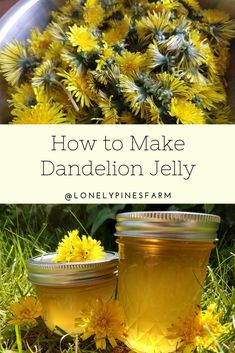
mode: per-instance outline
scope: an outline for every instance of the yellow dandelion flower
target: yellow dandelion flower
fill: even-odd
[[[134,115],[138,115],[139,113],[141,114],[141,118],[144,118],[145,114],[145,106],[146,96],[143,91],[142,87],[138,86],[132,78],[128,78],[128,77],[124,75],[120,75],[120,84],[119,84],[123,94],[125,102],[129,105]]]
[[[67,120],[63,111],[63,107],[56,103],[39,103],[29,108],[19,109],[17,108],[12,111],[13,119],[12,123],[15,124],[54,124],[67,123]]]
[[[34,70],[34,74],[32,80],[32,84],[34,87],[38,87],[43,86],[53,85],[57,82],[56,77],[54,64],[50,60],[46,60],[48,61],[45,61],[39,66]]]
[[[98,43],[97,38],[93,35],[88,27],[74,25],[69,27],[71,31],[67,33],[70,43],[75,47],[77,47],[77,51],[92,51],[97,49]]]
[[[25,83],[18,87],[16,87],[14,93],[12,93],[11,98],[9,101],[11,107],[12,106],[20,108],[29,107],[30,107],[36,104],[37,102],[33,88],[31,84],[27,83]]]
[[[209,83],[209,81],[207,77],[201,72],[200,67],[191,67],[185,74],[185,78],[191,83],[197,83],[203,85],[205,85]]]
[[[35,298],[30,296],[28,296],[20,298],[19,302],[11,304],[9,308],[9,311],[12,316],[12,318],[9,322],[10,324],[15,325],[28,325],[35,324],[36,320],[35,319],[42,315],[42,308],[40,303]]]
[[[175,98],[173,98],[171,102],[170,112],[169,112],[171,116],[176,118],[177,119],[177,123],[188,124],[205,124],[206,122],[206,118],[204,112],[191,102],[184,99],[179,100]]]
[[[95,89],[95,92],[97,92],[97,89],[95,85],[94,86],[95,81],[96,81],[101,84],[106,86],[108,83],[110,79],[110,71],[112,74],[112,68],[109,68],[108,71],[105,67],[101,69],[103,70],[96,71],[92,71],[93,79],[94,77],[93,84],[90,85],[91,88]],[[101,87],[98,87],[98,91],[100,88]]]
[[[219,45],[220,46],[218,50],[219,53],[219,51],[224,49],[224,46],[228,46],[229,45],[229,41],[235,37],[235,20],[233,19],[217,26],[216,27],[216,28],[212,30],[213,36],[213,37]]]
[[[104,117],[102,120],[102,123],[105,124],[115,124],[119,122],[120,120],[119,116],[118,115],[117,109],[113,106],[112,101],[113,96],[107,97],[103,92],[99,91],[98,100],[98,105],[100,108]]]
[[[177,56],[182,53],[187,50],[187,43],[189,48],[190,44],[185,41],[185,37],[184,33],[179,33],[169,37],[163,44],[162,46],[165,50],[168,53],[173,54],[171,53],[177,54]],[[184,47],[184,51],[180,50]]]
[[[202,85],[198,84],[194,84],[192,88],[192,92],[190,92],[191,98],[205,109],[210,110],[214,108],[219,103],[225,103],[227,98],[225,92],[226,91],[221,91],[220,87],[217,86],[213,84]]]
[[[234,117],[231,110],[231,107],[230,107],[226,105],[217,105],[215,109],[210,112],[211,118],[211,123],[216,124],[234,124]]]
[[[165,40],[166,38],[164,33],[168,32],[170,29],[169,22],[170,24],[171,12],[155,13],[156,12],[150,13],[149,11],[148,16],[142,17],[140,21],[137,22],[136,27],[139,36],[141,41],[145,42],[149,42],[153,39]]]
[[[204,59],[204,65],[206,66],[209,80],[214,81],[218,80],[217,79],[217,76],[221,73],[219,73],[216,61],[216,58],[212,49],[209,44],[205,41],[203,46],[201,46],[201,53]]]
[[[213,42],[212,40],[213,45],[218,45],[218,49],[215,46],[216,52],[220,53],[221,49],[225,49],[223,48],[229,45],[229,41],[233,38],[235,37],[235,20],[230,20],[230,15],[225,12],[220,10],[214,9],[216,10],[204,10],[203,13],[203,19],[205,23],[204,30],[208,30],[207,31],[210,38],[212,35]]]
[[[18,85],[20,82],[29,71],[37,65],[34,58],[29,56],[26,47],[16,40],[11,43],[6,45],[0,52],[0,70],[5,78],[7,82],[13,86]]]
[[[146,67],[150,69],[155,69],[153,68],[168,66],[166,65],[170,64],[170,57],[167,56],[160,52],[159,48],[156,41],[155,41],[149,45],[146,54],[147,52],[146,59]]]
[[[108,3],[107,1],[102,1],[102,5],[103,3],[105,7],[105,20],[109,20],[113,17],[115,13],[119,12],[123,12],[123,8],[125,0],[111,0],[113,1]],[[129,15],[130,10],[127,8],[125,8],[125,13],[127,13]]]
[[[220,322],[221,313],[216,313],[216,305],[212,304],[204,311],[197,309],[187,318],[181,321],[169,331],[173,332],[171,338],[175,338],[180,340],[180,348],[183,353],[197,351],[203,348],[214,352],[218,352],[215,342],[217,341],[222,334],[226,332],[226,329]]]
[[[66,3],[62,6],[60,8],[60,12],[65,15],[68,16],[70,16],[72,12],[73,8],[73,5],[71,1],[66,1]],[[57,12],[54,14],[57,15]]]
[[[163,0],[159,2],[155,2],[147,4],[148,6],[149,11],[152,12],[158,13],[159,12],[168,12],[176,10],[179,6],[179,2],[178,4],[175,0]]]
[[[30,48],[32,51],[36,56],[41,57],[44,55],[45,51],[49,46],[52,42],[53,39],[51,34],[48,29],[47,31],[46,29],[42,34],[38,28],[35,28],[30,32],[31,38],[30,37],[27,41],[30,46]]]
[[[137,0],[137,3],[142,5],[146,5],[144,6],[148,5],[148,0]],[[123,0],[123,2],[124,2],[124,1]]]
[[[60,41],[65,42],[67,38],[66,34],[64,30],[60,24],[54,21],[53,21],[48,25],[48,29],[52,36],[54,40],[56,40]]]
[[[48,61],[55,63],[55,65],[61,62],[61,57],[62,51],[64,47],[63,43],[58,41],[54,41],[54,42],[50,44],[48,48],[44,54],[43,60]]]
[[[45,87],[35,87],[33,88],[37,103],[47,104],[52,102],[52,98],[49,90],[45,89]]]
[[[122,20],[118,21],[110,21],[110,29],[107,30],[103,32],[103,37],[104,41],[110,45],[113,45],[120,41],[124,40],[129,30],[130,23],[130,19],[126,14],[125,16]]]
[[[56,86],[52,86],[48,91],[49,96],[53,99],[54,102],[58,103],[63,106],[66,110],[69,109],[69,110],[73,108],[73,106],[70,99],[69,99],[68,95],[66,95],[62,89],[58,89],[58,87]],[[43,96],[45,97],[45,93]]]
[[[206,23],[210,24],[214,24],[223,23],[230,20],[230,14],[222,10],[216,9],[207,9],[202,11],[203,19]]]
[[[161,93],[171,99],[172,97],[179,98],[184,98],[188,99],[190,96],[189,86],[187,84],[183,79],[167,72],[163,72],[159,74],[156,74],[156,79],[159,83],[161,88]]]
[[[97,64],[96,71],[101,71],[108,60],[112,58],[113,54],[113,48],[107,45],[109,44],[105,43],[101,51],[100,57],[96,61]]]
[[[146,101],[146,108],[145,119],[147,123],[154,124],[162,124],[162,119],[161,121],[159,109],[156,105],[152,99],[148,98]]]
[[[126,75],[127,76],[134,76],[145,67],[146,60],[146,56],[143,54],[138,52],[134,53],[124,50],[121,54],[116,57],[116,61],[119,66],[121,73]]]
[[[182,0],[183,4],[187,6],[196,12],[197,12],[201,11],[201,7],[199,3],[199,1],[195,0]]]
[[[120,118],[120,122],[126,124],[135,124],[136,122],[136,118],[131,112],[125,111],[121,114]]]
[[[101,242],[91,238],[92,237],[83,235],[81,238],[79,235],[79,230],[68,231],[68,235],[65,235],[61,242],[60,242],[56,251],[56,255],[52,262],[79,262],[92,261],[96,261],[100,260],[104,258],[105,254],[103,247],[101,246]]]
[[[81,107],[87,106],[88,107],[92,106],[92,101],[94,98],[94,94],[91,90],[89,84],[89,78],[88,74],[83,73],[79,68],[76,68],[72,69],[68,72],[65,71],[57,74],[64,79],[62,81],[68,91],[74,96],[77,102],[80,103]]]
[[[78,320],[78,325],[83,331],[82,339],[85,340],[92,336],[94,336],[95,341],[97,349],[106,349],[106,341],[108,340],[112,347],[117,346],[116,339],[123,341],[125,338],[125,329],[123,315],[122,310],[117,301],[111,300],[105,303],[101,299],[97,299],[81,312],[81,316]]]
[[[189,34],[189,40],[187,41],[183,40],[182,43],[181,53],[180,58],[178,65],[181,68],[185,69],[186,71],[192,68],[193,67],[197,67],[205,63],[207,58],[206,55],[204,48],[208,46],[206,40],[201,34],[201,33],[196,30],[191,30]],[[175,51],[178,50],[177,47],[177,42],[175,42],[175,46],[173,45],[174,37],[173,35],[172,40],[173,41],[168,41],[168,49],[172,48],[174,52]]]
[[[84,8],[84,20],[86,24],[89,28],[94,28],[100,26],[104,19],[105,12],[100,4],[97,0],[87,0],[85,5]]]
[[[79,68],[79,66],[81,70],[85,70],[85,68],[84,64],[85,60],[84,56],[82,52],[78,53],[75,53],[71,51],[68,49],[63,48],[62,52],[61,53],[61,57],[63,64],[63,68],[66,69],[67,69],[69,65],[70,68],[75,68],[73,67]]]
[[[77,8],[78,1],[74,0],[69,0],[71,1],[66,1],[66,3],[62,6],[60,8],[60,12],[67,16],[71,16],[72,12]]]
[[[226,47],[224,47],[219,53],[219,55],[214,57],[216,68],[217,66],[218,73],[222,76],[225,74],[229,66],[230,60],[231,59],[230,52],[230,48]]]

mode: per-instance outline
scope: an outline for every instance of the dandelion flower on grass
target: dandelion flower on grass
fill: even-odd
[[[105,255],[103,247],[101,246],[101,242],[91,238],[91,236],[84,236],[80,237],[78,230],[68,231],[68,235],[65,235],[61,242],[60,242],[56,251],[56,256],[52,262],[77,262],[94,261],[102,259]]]
[[[183,353],[199,352],[202,349],[206,349],[213,352],[218,352],[216,344],[222,334],[226,333],[226,329],[220,322],[221,313],[216,312],[216,306],[214,303],[208,306],[207,310],[201,311],[199,308],[187,318],[179,322],[178,325],[174,326],[170,330],[172,333],[168,338],[180,340],[180,348]]]
[[[9,322],[10,324],[17,325],[28,325],[35,324],[37,318],[42,315],[42,308],[40,303],[35,298],[30,296],[25,296],[27,297],[22,297],[19,301],[19,302],[11,304],[9,308],[9,311],[12,316],[12,318]]]
[[[106,303],[103,302],[102,299],[98,299],[91,303],[86,309],[81,312],[81,317],[77,320],[79,328],[81,328],[83,332],[82,339],[85,340],[92,336],[94,336],[96,347],[98,349],[106,349],[106,340],[110,343],[112,347],[116,347],[117,344],[116,339],[123,341],[125,337],[125,329],[123,315],[121,308],[116,300],[111,300]]]

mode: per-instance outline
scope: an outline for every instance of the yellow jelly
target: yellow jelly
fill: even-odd
[[[80,316],[80,312],[92,301],[98,298],[102,298],[105,302],[114,297],[117,283],[117,271],[118,257],[116,253],[107,252],[104,260],[82,263],[51,263],[55,254],[49,254],[42,257],[38,257],[28,260],[29,280],[34,284],[37,296],[43,308],[43,318],[48,328],[53,331],[58,328],[69,334],[76,334],[80,333],[75,321]]]

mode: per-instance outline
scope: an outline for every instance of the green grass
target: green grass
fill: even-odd
[[[115,213],[121,210],[130,210],[130,206],[119,205],[109,206],[96,205],[90,206],[37,206],[33,205],[19,206],[9,205],[11,206],[0,206],[0,352],[9,353],[15,352],[42,353],[71,353],[75,351],[74,340],[68,336],[63,337],[50,332],[41,319],[37,327],[31,328],[18,328],[8,324],[9,315],[8,306],[22,296],[32,294],[33,290],[27,279],[26,259],[44,252],[53,251],[59,239],[69,230],[76,228],[82,229],[82,224],[90,233],[95,227],[95,235],[105,243],[107,249],[113,249],[116,245],[113,235],[115,220]],[[201,304],[204,309],[214,301],[223,312],[222,321],[229,328],[218,344],[218,353],[235,353],[235,290],[234,286],[235,276],[235,260],[234,235],[235,213],[231,212],[231,216],[227,218],[224,215],[229,206],[214,206],[215,213],[223,215],[224,222],[220,231],[220,241],[216,249],[212,253]],[[81,344],[81,353],[87,353],[97,352],[94,347],[94,342],[92,340]],[[123,346],[117,353],[129,352]],[[198,206],[192,205],[188,209],[196,208],[198,211]],[[143,206],[135,206],[136,209],[143,209]],[[112,348],[108,348],[106,352],[112,352]],[[104,218],[100,222],[100,214]]]

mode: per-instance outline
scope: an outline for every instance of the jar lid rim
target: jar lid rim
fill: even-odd
[[[143,211],[141,212],[129,212],[121,213],[117,214],[117,219],[129,219],[138,221],[147,220],[154,222],[174,221],[178,221],[180,222],[185,221],[189,222],[200,221],[208,223],[213,222],[219,223],[222,221],[221,220],[220,216],[212,214],[202,213],[191,212],[173,211]]]
[[[118,254],[115,252],[105,251],[105,255],[104,259],[99,260],[95,261],[79,262],[63,262],[53,263],[52,261],[56,254],[57,253],[48,253],[44,255],[40,255],[32,258],[27,261],[27,266],[29,275],[28,277],[29,281],[35,284],[42,285],[54,285],[73,284],[77,282],[90,279],[100,278],[110,276],[114,274],[117,270],[118,262]]]
[[[116,252],[106,251],[105,250],[105,254],[104,258],[98,260],[74,262],[75,261],[67,262],[52,262],[53,258],[56,256],[56,252],[48,253],[44,253],[46,254],[36,256],[32,258],[27,261],[28,266],[40,266],[44,267],[47,266],[51,268],[60,268],[61,266],[69,268],[74,268],[81,269],[81,270],[97,266],[113,261],[118,260],[118,256]]]
[[[180,240],[185,240],[203,242],[215,242],[217,235],[216,235],[220,222],[220,217],[215,215],[189,212],[166,211],[148,211],[146,212],[133,212],[121,213],[117,215],[116,231],[115,235],[119,237],[127,237],[147,239],[150,238]]]

